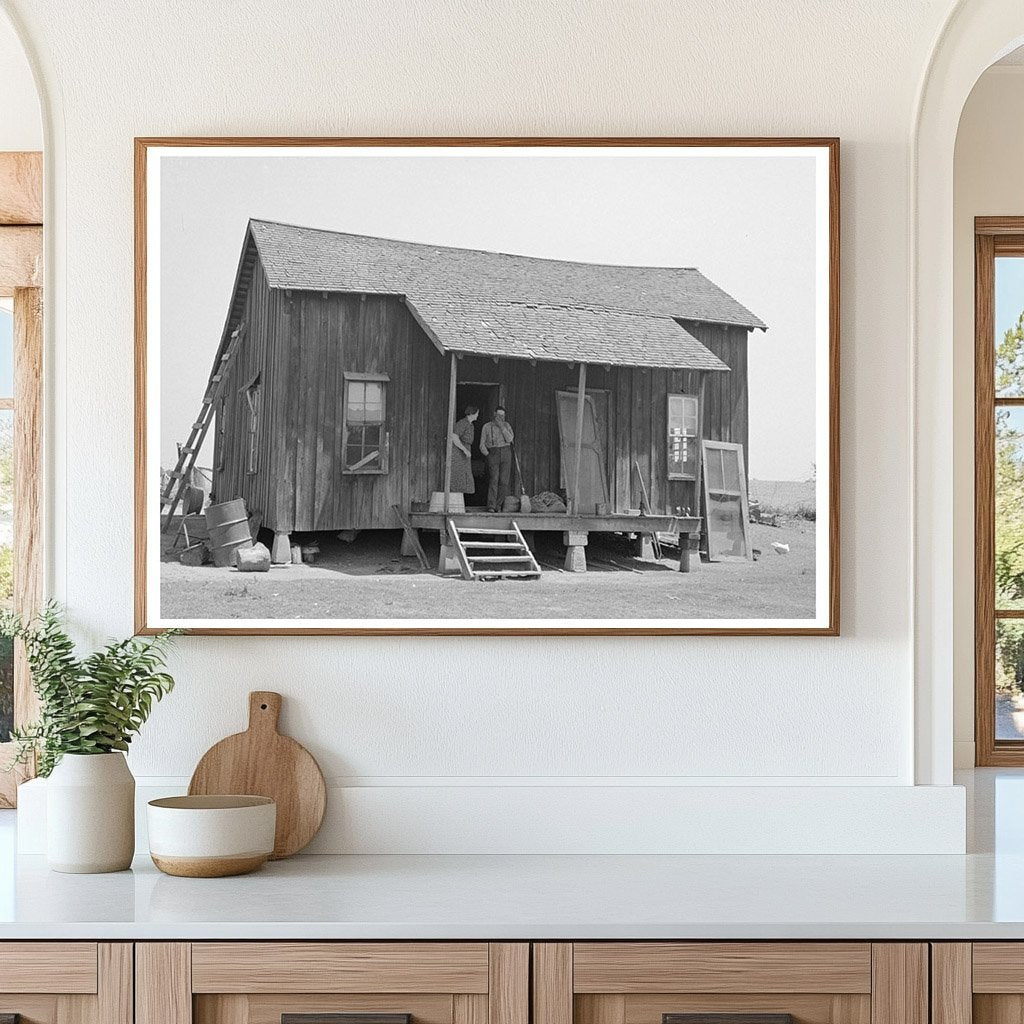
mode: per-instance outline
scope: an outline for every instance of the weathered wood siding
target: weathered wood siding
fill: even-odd
[[[223,430],[218,429],[216,492],[220,500],[242,495],[269,528],[287,532],[398,527],[393,504],[405,509],[443,487],[449,363],[422,331],[398,296],[271,291],[258,266],[245,313],[250,325],[248,340],[224,393]],[[686,328],[733,369],[727,373],[589,366],[587,391],[604,392],[606,452],[610,504],[615,511],[641,507],[640,490],[634,464],[639,462],[655,512],[700,508],[694,482],[667,479],[667,396],[670,392],[699,395],[704,376],[703,430],[705,438],[748,444],[747,330],[686,324]],[[559,491],[561,454],[555,403],[555,392],[577,387],[578,369],[564,364],[468,357],[458,360],[459,381],[499,384],[513,428],[527,492]],[[381,474],[342,473],[344,372],[388,374],[386,425],[389,441],[389,472]],[[241,389],[260,370],[264,374],[257,473],[247,473],[249,409]]]
[[[706,347],[731,368],[731,373],[708,374],[708,384],[705,396],[704,423],[704,438],[742,444],[744,451],[744,461],[749,473],[749,401],[748,378],[748,347],[751,333],[746,328],[713,324],[699,324],[683,321],[683,326]]]
[[[304,292],[276,293],[276,354],[279,385],[274,393],[273,456],[266,465],[273,476],[268,527],[289,532],[370,528],[394,528],[400,524],[391,506],[408,509],[412,500],[426,500],[430,491],[442,488],[443,438],[447,413],[447,362],[415,324],[401,299],[391,296]],[[344,373],[387,373],[386,416],[389,472],[378,474],[347,474],[343,472]]]
[[[667,395],[672,392],[699,396],[701,373],[694,371],[595,366],[588,366],[587,391],[593,394],[604,392],[606,401],[597,405],[608,408],[605,426],[606,465],[610,503],[615,511],[641,507],[640,488],[634,464],[638,463],[649,492],[653,511],[668,513],[678,507],[694,509],[698,507],[693,481],[668,480],[667,449]],[[556,391],[575,391],[578,384],[578,368],[559,363],[530,363],[519,360],[494,360],[468,357],[459,361],[459,379],[468,381],[501,383],[508,418],[516,432],[516,444],[527,492],[533,495],[545,490],[559,491],[561,454],[555,405]]]
[[[281,411],[274,398],[282,386],[276,371],[276,344],[275,319],[279,296],[269,287],[261,266],[256,261],[241,318],[247,324],[246,333],[226,376],[220,398],[216,406],[213,491],[214,500],[223,501],[243,497],[250,513],[265,517],[271,512],[274,498],[275,448],[269,441],[274,435],[274,424]],[[249,473],[250,409],[244,390],[258,372],[261,376],[261,391],[257,429],[257,460],[255,473]]]

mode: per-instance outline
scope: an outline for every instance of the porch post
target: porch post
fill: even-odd
[[[691,511],[700,519],[700,526],[697,536],[697,561],[700,562],[700,552],[704,539],[705,527],[703,493],[704,488],[703,471],[703,455],[705,400],[707,376],[707,372],[701,372],[700,379],[698,402],[698,416],[696,444],[697,448],[696,454],[697,458],[695,480],[695,506]]]
[[[578,514],[578,505],[580,484],[579,479],[581,464],[581,455],[584,418],[584,409],[586,386],[587,366],[586,362],[580,362],[577,401],[577,412],[574,456],[575,460],[575,467],[573,491],[569,508],[569,513],[573,515]]]
[[[445,437],[445,462],[443,511],[446,517],[449,512],[449,497],[452,469],[452,451],[451,436],[453,432],[455,423],[457,375],[457,357],[454,350],[451,354],[447,425]]]

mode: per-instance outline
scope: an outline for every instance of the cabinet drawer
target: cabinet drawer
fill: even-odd
[[[97,944],[88,942],[0,942],[0,993],[45,993],[90,994],[97,992],[98,976]]]
[[[529,947],[526,943],[432,942],[249,942],[141,943],[136,947],[137,1024],[441,1024],[529,1024]]]
[[[574,945],[573,984],[575,993],[779,993],[802,992],[825,993],[871,993],[871,947],[868,943],[578,943]]]
[[[591,942],[585,943],[539,943],[534,946],[533,976],[534,1024],[928,1024],[928,949],[923,943],[887,944],[828,942]]]
[[[192,984],[194,993],[349,993],[372,992],[435,993],[488,993],[489,955],[488,943],[410,943],[196,943],[192,945]]]

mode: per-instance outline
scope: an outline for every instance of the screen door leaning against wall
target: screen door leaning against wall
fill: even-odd
[[[705,440],[702,444],[704,492],[707,520],[708,556],[711,561],[732,560],[750,560],[752,556],[748,525],[749,517],[745,467],[742,445]]]

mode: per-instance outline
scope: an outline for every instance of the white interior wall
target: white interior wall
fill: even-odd
[[[980,77],[965,105],[957,136],[954,169],[955,204],[954,225],[954,401],[953,405],[955,534],[954,557],[954,709],[956,767],[973,767],[975,754],[974,735],[974,429],[974,217],[985,215],[1024,215],[1024,194],[1019,170],[1024,164],[1024,64],[994,66]]]
[[[7,0],[5,4],[39,62],[54,121],[48,201],[52,563],[51,584],[86,640],[130,632],[132,621],[132,365],[131,138],[136,135],[552,134],[839,135],[843,139],[842,414],[843,635],[840,639],[719,638],[500,639],[191,638],[180,641],[173,665],[179,686],[134,747],[131,766],[144,780],[177,785],[209,742],[241,725],[246,691],[256,687],[280,689],[289,701],[284,724],[314,750],[347,806],[390,807],[398,790],[412,802],[479,808],[479,788],[502,807],[502,787],[515,786],[520,814],[549,804],[553,788],[563,797],[553,815],[628,783],[659,791],[769,785],[779,812],[807,816],[807,788],[834,787],[832,802],[860,801],[865,787],[875,787],[861,819],[890,834],[884,786],[904,791],[914,780],[912,585],[909,180],[910,133],[919,82],[948,5],[942,0],[914,3],[756,5],[726,0],[700,12],[662,0],[617,5],[441,2],[353,3],[165,5]],[[955,798],[928,812],[952,845],[962,833],[962,804]],[[700,805],[705,825],[716,813],[713,799]]]

